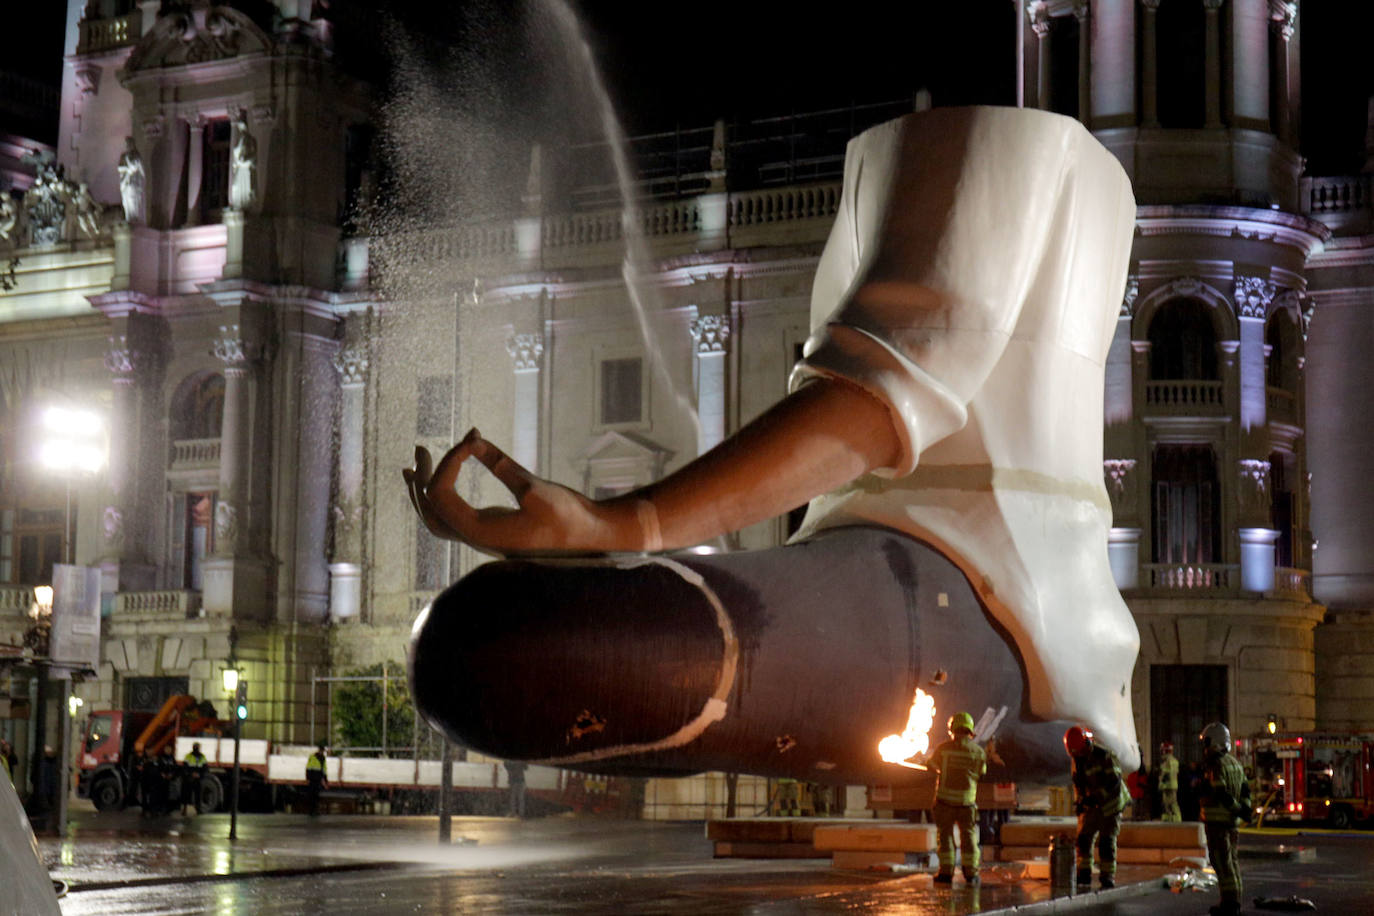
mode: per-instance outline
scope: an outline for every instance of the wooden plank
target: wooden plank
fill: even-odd
[[[782,859],[795,859],[826,858],[829,854],[817,851],[811,843],[762,843],[740,842],[716,842],[714,853],[715,858]]]
[[[891,823],[879,826],[851,826],[817,827],[813,835],[813,842],[817,850],[926,852],[936,848],[936,827],[932,824]]]

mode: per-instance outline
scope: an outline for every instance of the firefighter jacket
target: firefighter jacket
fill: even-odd
[[[1207,823],[1234,826],[1249,819],[1251,806],[1249,783],[1239,762],[1230,752],[1218,755],[1209,755],[1204,767],[1202,784],[1200,790],[1202,820]]]
[[[1178,790],[1179,785],[1178,778],[1179,764],[1177,758],[1169,754],[1160,761],[1158,768],[1158,788],[1162,791]]]
[[[206,767],[208,761],[204,754],[193,751],[187,753],[183,761],[186,766],[193,769],[200,769]]]
[[[939,781],[936,795],[937,801],[956,806],[971,806],[975,804],[979,779],[986,773],[986,756],[984,750],[966,734],[940,744],[928,759],[928,764],[939,772]]]
[[[1087,754],[1073,757],[1073,781],[1076,809],[1080,813],[1091,808],[1107,816],[1121,812],[1129,802],[1129,794],[1119,766],[1111,753],[1104,748],[1094,745]]]

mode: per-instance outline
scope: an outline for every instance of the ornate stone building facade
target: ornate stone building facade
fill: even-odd
[[[71,2],[59,148],[25,165],[34,180],[0,212],[0,269],[19,259],[0,296],[0,513],[0,644],[22,633],[33,590],[72,534],[77,563],[101,566],[105,601],[102,666],[78,691],[96,708],[176,689],[213,697],[234,636],[255,703],[250,735],[309,742],[312,675],[401,658],[412,619],[432,594],[483,558],[429,537],[411,511],[399,476],[418,442],[439,453],[474,425],[534,471],[595,496],[650,482],[706,450],[780,398],[807,332],[810,283],[838,203],[840,148],[799,171],[736,168],[728,131],[707,128],[674,185],[694,191],[652,200],[632,215],[543,192],[551,166],[535,155],[530,189],[507,219],[453,226],[410,245],[407,263],[443,294],[395,303],[374,290],[380,243],[342,231],[359,173],[348,153],[375,116],[369,91],[331,56],[330,23],[307,4]],[[1374,481],[1366,468],[1374,261],[1370,176],[1308,177],[1298,148],[1301,23],[1299,4],[1259,0],[1028,1],[1023,31],[1026,102],[1081,118],[1126,166],[1140,203],[1131,273],[1106,374],[1105,476],[1115,515],[1108,554],[1143,637],[1133,685],[1142,748],[1185,739],[1213,715],[1247,735],[1273,715],[1284,728],[1374,728],[1366,702],[1374,692]],[[72,523],[64,524],[65,482],[35,468],[24,445],[36,409],[55,400],[97,406],[110,420],[107,470],[71,482]],[[781,543],[790,527],[781,517],[706,548],[731,550]],[[490,481],[474,477],[468,494],[485,503],[508,498]],[[891,106],[864,111],[854,128],[901,113]],[[627,240],[642,253],[626,267]]]

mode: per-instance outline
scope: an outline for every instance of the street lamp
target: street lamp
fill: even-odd
[[[222,683],[225,691],[230,697],[231,711],[234,727],[234,755],[231,786],[231,824],[228,838],[232,841],[237,839],[237,822],[240,782],[240,753],[241,725],[246,709],[246,694],[247,682],[241,679],[236,660],[232,654],[236,648],[237,636],[235,629],[230,630],[231,657],[222,674]]]
[[[63,556],[66,563],[74,562],[74,546],[71,542],[71,475],[77,473],[92,475],[99,472],[105,464],[107,450],[104,424],[94,411],[58,406],[52,406],[44,410],[41,419],[42,430],[39,446],[39,461],[46,468],[63,474],[66,496],[63,537]]]

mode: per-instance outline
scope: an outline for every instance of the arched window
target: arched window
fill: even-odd
[[[223,376],[215,373],[203,373],[187,378],[178,388],[171,405],[170,422],[170,432],[172,441],[220,438],[225,385]]]
[[[1205,305],[1193,299],[1180,299],[1171,301],[1160,307],[1151,320],[1148,335],[1150,343],[1150,377],[1154,380],[1215,380],[1219,379],[1215,330]]]

